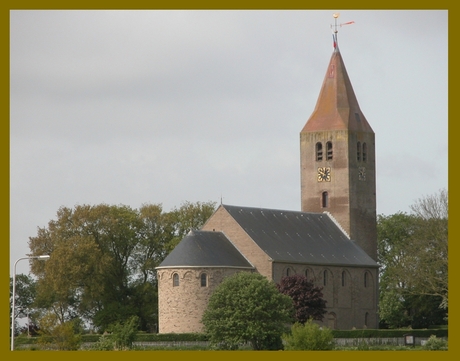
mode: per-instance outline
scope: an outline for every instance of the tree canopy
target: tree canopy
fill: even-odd
[[[378,215],[378,255],[381,266],[380,273],[380,319],[390,327],[398,327],[410,325],[414,327],[426,327],[434,323],[439,323],[446,314],[448,301],[448,234],[447,191],[441,190],[436,194],[421,198],[411,206],[412,214],[398,213],[388,216]]]
[[[211,343],[222,348],[233,349],[244,343],[250,343],[255,350],[281,348],[281,336],[286,330],[287,324],[293,320],[293,307],[291,298],[279,292],[276,287],[274,282],[268,280],[263,276],[257,273],[240,272],[227,278],[219,285],[211,296],[207,308],[204,313],[202,320],[205,327],[205,332],[209,335]]]
[[[326,312],[326,301],[323,299],[322,288],[316,286],[304,276],[300,275],[293,275],[291,276],[283,277],[277,287],[280,292],[288,296],[292,299],[295,310],[295,317],[297,322],[304,324],[310,319],[322,321]]]
[[[61,323],[79,317],[100,329],[104,329],[115,322],[122,322],[133,316],[139,316],[140,330],[152,330],[157,322],[157,284],[155,269],[183,236],[191,229],[200,227],[215,209],[215,203],[192,203],[186,202],[179,208],[175,208],[169,212],[164,212],[160,204],[144,204],[138,210],[124,205],[78,205],[73,208],[62,207],[58,210],[56,219],[50,221],[47,227],[39,228],[35,237],[30,237],[29,244],[32,255],[48,254],[52,257],[46,262],[33,262],[31,270],[37,277],[37,307],[52,308]]]
[[[28,317],[28,323],[27,327],[30,327],[30,319],[33,318],[34,307],[34,303],[36,295],[36,282],[31,276],[23,274],[18,274],[15,278],[16,287],[15,288],[15,311],[13,316],[14,318],[14,323],[18,317]],[[12,313],[13,289],[13,277],[10,277],[10,318]],[[17,326],[14,330],[18,331]]]

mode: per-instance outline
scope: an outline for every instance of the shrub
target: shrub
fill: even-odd
[[[38,338],[37,343],[46,348],[56,348],[59,350],[78,350],[81,344],[80,323],[78,319],[67,321],[59,324],[58,317],[54,314],[49,313],[42,318],[40,320],[41,325]]]
[[[132,316],[124,323],[120,323],[118,322],[109,326],[109,331],[112,332],[111,337],[115,344],[115,348],[119,350],[131,349],[134,340],[136,336],[139,319],[137,316]]]
[[[438,339],[435,335],[431,335],[423,347],[424,347],[425,350],[435,351],[433,350],[446,350],[448,349],[448,345],[446,340],[439,338]]]
[[[54,341],[57,346],[58,350],[78,350],[80,346],[81,342],[81,335],[75,332],[75,328],[73,322],[69,321],[64,323],[60,325],[55,328],[53,333]]]
[[[100,336],[99,340],[91,347],[92,350],[97,351],[111,351],[115,349],[115,343],[111,335],[105,334],[101,336]]]
[[[331,350],[334,348],[333,337],[331,330],[325,327],[320,327],[310,319],[304,324],[296,323],[291,327],[291,333],[282,335],[285,350]]]
[[[211,296],[206,310],[203,315],[202,321],[212,346],[221,349],[235,349],[244,344],[250,344],[254,350],[271,350],[278,349],[282,346],[281,335],[288,330],[287,325],[292,321],[293,307],[291,298],[279,292],[274,283],[258,273],[240,272],[224,279]]]

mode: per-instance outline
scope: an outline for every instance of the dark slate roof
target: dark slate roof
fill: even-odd
[[[235,247],[222,232],[206,231],[201,231],[195,230],[189,232],[157,268],[182,267],[225,267],[254,268],[248,261]]]
[[[273,261],[295,263],[340,265],[377,267],[377,263],[360,248],[356,243],[352,241],[329,215],[325,213],[313,213],[234,206],[222,205],[235,220],[258,245]]]

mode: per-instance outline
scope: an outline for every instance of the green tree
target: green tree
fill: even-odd
[[[25,274],[18,274],[15,278],[16,285],[15,286],[15,302],[14,323],[18,317],[25,317],[29,316],[28,322],[30,322],[30,318],[33,318],[34,310],[33,304],[36,296],[36,283],[34,279],[30,276]],[[13,277],[10,277],[10,316],[11,316],[13,296]],[[18,327],[15,327],[15,330],[18,331]]]
[[[257,273],[240,272],[225,279],[216,289],[210,298],[207,308],[204,313],[202,320],[205,328],[205,332],[209,335],[211,343],[215,346],[227,349],[236,349],[240,344],[250,343],[254,350],[275,349],[281,348],[281,336],[286,330],[287,325],[293,320],[293,307],[291,298],[279,292],[273,282],[268,280],[263,276]]]
[[[29,238],[29,246],[32,254],[51,254],[48,262],[33,262],[31,269],[38,279],[37,288],[37,306],[54,312],[61,323],[79,317],[103,330],[115,322],[123,322],[133,316],[138,316],[140,328],[147,331],[153,330],[157,322],[157,283],[155,269],[167,255],[176,237],[182,234],[188,217],[192,217],[188,224],[198,228],[213,211],[213,203],[188,203],[170,212],[164,212],[160,204],[144,204],[138,210],[122,205],[117,206],[102,204],[93,206],[87,205],[78,205],[74,208],[62,207],[58,210],[56,219],[49,222],[47,227],[38,228],[37,236]]]
[[[416,232],[416,221],[414,216],[403,213],[398,213],[390,216],[379,215],[377,220],[378,240],[378,261],[381,266],[380,271],[380,280],[379,285],[380,289],[379,312],[381,323],[391,328],[397,328],[410,325],[410,320],[407,309],[404,303],[404,295],[406,294],[407,284],[404,278],[399,277],[400,271],[404,266],[406,258],[412,235]]]
[[[401,295],[401,291],[387,286],[386,288],[381,290],[380,294],[379,307],[379,313],[381,326],[385,327],[394,328],[399,328],[404,327],[410,325],[410,317],[407,309],[405,305],[404,297]]]
[[[303,324],[299,323],[295,323],[291,328],[291,332],[282,336],[285,350],[292,350],[290,351],[299,350],[305,351],[332,350],[334,347],[332,331],[325,327],[321,327],[310,318],[308,321]]]
[[[194,203],[188,202],[183,202],[179,208],[174,208],[168,215],[169,220],[174,226],[174,236],[169,243],[167,249],[168,253],[187,235],[190,230],[199,229],[215,211],[216,206],[215,202],[198,202]]]
[[[448,304],[448,194],[446,189],[442,189],[435,194],[426,196],[419,199],[410,207],[412,212],[418,220],[418,231],[413,238],[413,251],[410,264],[406,268],[410,286],[413,294],[417,294],[437,297],[442,299],[440,306],[447,310]]]
[[[400,213],[389,216],[378,215],[378,254],[380,266],[380,302],[379,311],[382,324],[392,328],[411,325],[413,327],[426,327],[432,324],[438,324],[440,319],[447,315],[448,286],[447,281],[447,233],[447,193],[444,189],[437,194],[419,199],[415,204],[411,206],[412,214]]]

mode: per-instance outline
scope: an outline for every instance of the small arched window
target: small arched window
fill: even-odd
[[[175,287],[179,286],[179,275],[176,273],[174,273],[173,276],[173,287]]]
[[[326,154],[326,158],[327,160],[331,160],[333,159],[333,155],[332,142],[328,141],[326,144],[326,149],[327,153]]]
[[[309,275],[309,271],[307,268],[304,273],[304,274],[308,281]]]
[[[323,284],[325,287],[328,283],[328,274],[327,270],[324,270],[323,273]]]
[[[342,273],[342,285],[343,287],[346,286],[346,273],[344,270]]]
[[[367,160],[367,145],[368,144],[364,143],[362,145],[362,158],[363,162],[366,162]]]
[[[316,161],[322,161],[323,159],[323,153],[322,144],[323,143],[320,142],[316,143]]]
[[[367,271],[364,274],[364,286],[366,289],[369,285],[369,275]]]
[[[207,287],[207,275],[206,273],[202,273],[201,276],[201,287]]]
[[[328,326],[329,329],[336,329],[336,325],[337,317],[335,313],[331,312],[332,313],[329,313],[327,318]]]
[[[364,326],[367,327],[368,327],[369,319],[369,314],[370,313],[366,312],[364,318]]]
[[[328,193],[329,192],[325,191],[323,192],[322,193],[321,200],[321,204],[322,208],[327,208],[329,205]]]
[[[361,144],[359,141],[357,144],[357,161],[361,161]]]
[[[286,270],[286,276],[288,277],[292,275],[291,269],[288,267]]]

